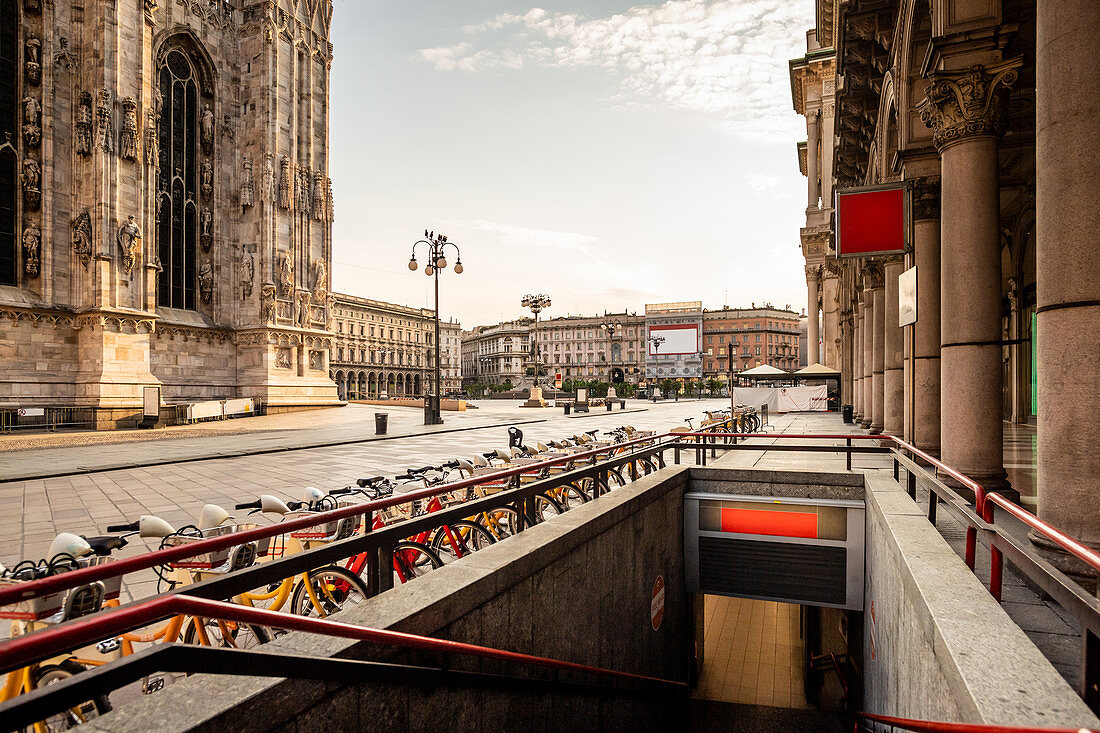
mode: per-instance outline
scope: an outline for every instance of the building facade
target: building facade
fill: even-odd
[[[539,322],[539,339],[542,361],[550,376],[561,374],[564,379],[598,380],[616,384],[624,382],[637,383],[642,379],[644,363],[644,316],[625,312],[610,313],[600,316],[562,316]],[[613,337],[602,325],[606,324],[615,324]]]
[[[125,425],[140,416],[143,387],[160,387],[162,401],[177,402],[226,397],[260,397],[272,410],[336,403],[336,390],[328,375],[332,203],[328,132],[331,2],[203,3],[158,2],[118,3],[94,0],[78,3],[0,0],[0,316],[0,399],[20,404],[75,405],[93,409],[97,426]]]
[[[1035,501],[1040,516],[1093,546],[1100,544],[1099,453],[1086,438],[1099,426],[1095,400],[1100,387],[1100,264],[1094,239],[1100,220],[1093,184],[1100,156],[1095,139],[1100,102],[1094,92],[1100,73],[1092,49],[1100,32],[1100,5],[1086,0],[1035,3],[922,0],[853,1],[817,0],[817,26],[809,31],[806,55],[790,62],[794,108],[806,117],[807,143],[799,145],[800,166],[808,178],[806,220],[801,236],[806,265],[810,344],[817,342],[817,314],[823,314],[823,362],[842,371],[842,402],[853,405],[863,427],[904,437],[991,489],[1009,490],[1003,456],[1003,421],[1037,426],[1038,470]],[[904,257],[837,260],[832,226],[835,189],[899,181],[907,184],[912,209],[909,250]],[[899,274],[916,266],[916,324],[899,327]]]
[[[726,380],[730,371],[728,356],[731,346],[734,354],[732,371],[735,373],[766,364],[787,371],[797,370],[799,361],[799,313],[786,309],[779,309],[767,305],[761,308],[704,310],[702,316],[703,362],[703,377]]]
[[[333,346],[330,353],[331,378],[337,384],[342,399],[375,399],[384,394],[390,397],[421,396],[431,383],[434,360],[434,310],[410,307],[344,294],[335,294],[333,325]]]
[[[508,383],[514,386],[519,384],[525,374],[525,364],[530,361],[530,335],[533,319],[522,318],[515,321],[504,322],[489,326],[480,326],[461,332],[461,375],[465,385],[477,383],[501,385]]]
[[[647,379],[700,379],[703,375],[703,303],[695,301],[658,304],[647,304],[645,308],[645,321],[647,342],[645,375]]]
[[[440,323],[440,341],[441,355],[440,360],[442,391],[444,395],[461,391],[462,387],[462,364],[461,353],[462,333],[461,326],[457,321],[449,320]]]

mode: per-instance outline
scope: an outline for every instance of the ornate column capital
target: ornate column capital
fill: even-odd
[[[909,179],[912,191],[911,206],[914,221],[925,220],[938,220],[940,216],[940,176],[930,176],[913,179]]]
[[[820,280],[820,266],[815,264],[814,265],[808,264],[805,267],[806,283],[818,283]]]
[[[975,65],[964,71],[941,71],[932,73],[925,99],[918,104],[922,121],[933,131],[933,144],[941,152],[952,144],[968,138],[987,136],[999,136],[1005,131],[1005,98],[1009,87],[1016,82],[1023,58],[1017,58],[988,66]]]
[[[864,265],[862,274],[863,280],[864,290],[868,291],[884,288],[884,274],[881,265],[876,262],[869,262]]]

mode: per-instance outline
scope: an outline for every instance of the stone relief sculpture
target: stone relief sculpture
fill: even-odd
[[[321,370],[323,366],[323,352],[312,350],[311,349],[309,357],[309,368],[312,370]]]
[[[293,185],[290,160],[285,154],[280,161],[280,180],[279,203],[281,208],[286,209],[290,209],[292,205]]]
[[[92,143],[92,129],[93,125],[92,110],[92,95],[88,92],[81,92],[76,114],[76,152],[83,156],[91,155]]]
[[[274,199],[274,184],[273,157],[271,153],[264,154],[263,171],[263,176],[261,186],[261,196],[263,201],[269,202]]]
[[[209,304],[212,300],[214,283],[212,263],[208,260],[204,260],[199,266],[198,279],[200,294],[203,303]]]
[[[286,350],[281,349],[276,352],[275,359],[275,365],[277,368],[290,369],[291,365],[289,355]]]
[[[261,296],[261,317],[263,322],[269,325],[275,323],[276,311],[276,286],[273,284],[265,284],[262,289]]]
[[[137,160],[138,134],[137,103],[131,98],[127,96],[121,103],[123,111],[122,123],[119,138],[119,145],[118,149],[120,158],[128,160]]]
[[[212,241],[212,212],[208,209],[204,209],[200,215],[200,243],[204,252],[209,252]]]
[[[37,14],[41,12],[41,0],[24,0],[24,8],[26,12],[31,13]]]
[[[299,168],[296,180],[296,186],[295,199],[298,210],[305,212],[309,212],[310,208],[310,196],[312,176],[307,168],[303,166]]]
[[[155,21],[154,14],[158,9],[158,4],[157,0],[144,0],[143,4],[144,6],[144,13],[146,22],[153,24]]]
[[[34,148],[38,148],[41,140],[41,108],[40,104],[36,98],[32,96],[27,96],[22,100],[23,116],[23,122],[22,131],[24,140],[27,147]]]
[[[240,262],[240,283],[242,287],[242,300],[251,295],[253,287],[254,271],[254,257],[251,252],[247,250],[242,251]]]
[[[136,261],[137,255],[140,251],[142,240],[142,232],[136,223],[134,215],[129,215],[126,223],[119,229],[116,239],[122,254],[124,268],[129,276]]]
[[[336,297],[334,294],[329,293],[326,297],[326,330],[332,331],[335,313]]]
[[[214,115],[208,104],[205,104],[200,116],[200,134],[201,144],[204,152],[209,155],[212,151],[213,147],[215,122]]]
[[[235,139],[235,130],[230,116],[228,115],[223,116],[222,131],[223,138],[231,142]]]
[[[72,232],[72,245],[74,253],[79,257],[81,262],[86,269],[89,263],[91,255],[92,230],[90,217],[87,211],[83,211],[71,222]]]
[[[280,262],[280,281],[283,288],[284,294],[289,296],[293,290],[293,259],[289,253],[285,253]]]
[[[246,157],[242,163],[242,169],[240,191],[240,205],[245,206],[252,206],[254,202],[254,194],[252,164],[251,158]]]
[[[310,328],[310,322],[311,295],[309,291],[300,291],[296,303],[295,321],[301,328]]]
[[[325,179],[319,172],[315,174],[313,182],[313,215],[314,219],[320,221],[324,220],[327,208],[326,203],[326,186]]]
[[[76,57],[69,51],[68,44],[68,39],[65,37],[59,37],[59,49],[54,55],[54,64],[66,70],[70,71],[76,66]]]
[[[27,276],[33,278],[37,277],[39,273],[39,257],[41,237],[41,232],[36,223],[31,221],[23,231],[22,240],[22,245],[24,256],[24,270]]]
[[[41,199],[41,170],[37,161],[31,158],[25,158],[22,163],[21,182],[25,208],[34,211],[38,210]]]
[[[33,86],[38,86],[41,80],[41,41],[37,38],[33,36],[28,36],[24,45],[24,66],[27,83]]]
[[[201,171],[201,191],[203,198],[209,199],[212,195],[212,191],[213,171],[211,162],[208,159],[203,161]]]
[[[313,290],[318,296],[322,296],[327,292],[326,283],[326,267],[323,261],[317,260],[312,265],[312,272]]]
[[[96,145],[106,152],[110,152],[110,145],[112,137],[111,130],[112,121],[111,118],[111,93],[105,88],[100,91],[99,102],[96,112],[97,123],[98,124]]]

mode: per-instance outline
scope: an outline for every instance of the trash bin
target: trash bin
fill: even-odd
[[[611,412],[613,408],[613,402],[609,400],[607,401],[606,402],[606,408],[608,412]]]
[[[375,413],[376,435],[385,435],[387,431],[388,421],[388,413]]]
[[[564,406],[564,412],[565,416],[570,414],[571,406],[568,402]]]
[[[849,424],[853,423],[853,405],[842,405],[842,417],[844,423]]]

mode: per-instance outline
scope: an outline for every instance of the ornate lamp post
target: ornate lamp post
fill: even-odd
[[[412,246],[412,253],[408,265],[410,270],[415,271],[418,266],[416,258],[416,247],[424,244],[428,251],[428,263],[423,270],[427,276],[434,276],[434,293],[435,297],[434,318],[434,337],[433,394],[425,393],[425,425],[442,424],[439,399],[441,390],[440,371],[440,325],[439,302],[439,272],[449,266],[444,253],[448,245],[454,248],[456,255],[454,272],[461,275],[463,268],[459,246],[448,241],[446,235],[440,234],[425,230],[424,238],[415,242]]]
[[[539,383],[540,351],[538,340],[538,329],[539,313],[551,305],[551,299],[546,293],[525,294],[521,299],[521,305],[531,310],[534,315],[535,323],[532,343],[531,347],[532,361],[534,365],[534,383],[530,390],[530,396],[524,406],[531,407],[546,407],[548,403],[542,398],[542,391]]]
[[[617,399],[617,395],[615,391],[613,378],[614,374],[614,339],[616,332],[620,329],[622,324],[613,320],[607,320],[600,324],[600,328],[605,332],[609,340],[609,386],[606,397],[609,400]]]
[[[656,401],[656,390],[658,387],[659,382],[657,370],[657,362],[656,357],[659,356],[659,348],[666,340],[664,336],[658,335],[652,335],[647,339],[652,346],[655,358],[654,377],[654,383],[651,391],[651,395],[654,402]]]

